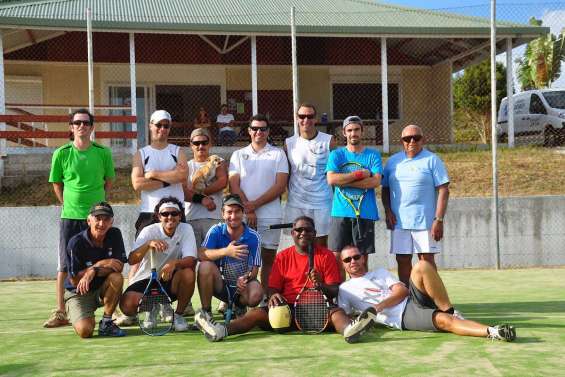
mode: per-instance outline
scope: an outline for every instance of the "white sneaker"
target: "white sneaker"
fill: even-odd
[[[121,314],[115,318],[114,323],[119,326],[132,326],[137,324],[138,322],[137,316],[128,316],[124,314]]]
[[[174,313],[174,312],[171,306],[169,305],[161,305],[160,314],[161,317],[164,322],[169,322],[173,321]]]
[[[222,301],[219,304],[217,309],[218,313],[224,314],[227,309],[227,303]]]
[[[361,336],[369,329],[373,326],[376,315],[376,311],[374,307],[370,307],[366,309],[345,328],[343,335],[345,339],[348,343],[354,343],[358,342]]]
[[[145,318],[142,324],[143,328],[147,329],[151,329],[156,327],[157,323],[157,316],[159,313],[159,308],[155,307],[149,312],[145,312]]]
[[[183,332],[188,330],[189,326],[183,316],[176,313],[174,314],[174,318],[173,327],[175,332]]]
[[[193,306],[191,302],[189,302],[186,307],[183,313],[184,316],[194,316],[195,314],[195,312]]]
[[[513,342],[516,338],[516,332],[514,327],[510,325],[506,324],[503,324],[492,327],[489,327],[487,338],[495,340],[502,340],[508,342]]]
[[[220,341],[227,336],[227,330],[225,325],[217,323],[215,321],[210,313],[206,311],[201,310],[196,313],[195,318],[195,322],[198,328],[201,330],[208,340],[213,342]]]

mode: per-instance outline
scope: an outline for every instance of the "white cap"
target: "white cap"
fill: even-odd
[[[158,110],[154,112],[153,112],[150,118],[150,123],[155,124],[161,121],[162,120],[168,120],[170,123],[172,120],[170,113],[164,110]]]

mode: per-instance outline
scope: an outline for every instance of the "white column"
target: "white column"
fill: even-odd
[[[87,7],[86,11],[87,25],[87,37],[88,69],[88,82],[89,112],[94,115],[94,96],[93,73],[93,54],[92,31],[92,24],[91,9]],[[95,131],[93,131],[91,135],[91,139],[95,139]]]
[[[129,37],[130,66],[130,90],[131,112],[131,116],[137,116],[137,112],[136,77],[136,70],[135,47],[135,34],[130,32]],[[137,149],[137,137],[132,140],[131,152],[134,153]],[[132,131],[137,132],[137,122],[133,122],[131,127]]]
[[[450,114],[449,131],[450,129],[449,137],[450,143],[454,143],[455,141],[454,128],[454,108],[453,85],[453,81],[452,77],[453,73],[453,61],[450,61],[449,64],[449,96]]]
[[[257,63],[257,52],[256,37],[254,34],[251,38],[251,75],[252,83],[251,81],[252,87],[252,116],[258,113],[258,81],[257,68],[258,70]]]
[[[387,42],[385,37],[381,37],[381,67],[382,109],[382,116],[383,146],[383,153],[389,153],[389,124],[388,101],[388,74],[387,51]]]
[[[3,32],[4,31],[0,30],[0,115],[6,115],[5,96],[5,81],[3,49]],[[1,180],[4,175],[4,162],[3,157],[7,155],[7,146],[6,139],[2,138],[0,141],[0,188],[1,186]],[[0,122],[0,131],[6,131],[6,125],[4,122]]]
[[[507,38],[506,59],[506,70],[507,92],[507,109],[508,115],[507,119],[508,125],[508,147],[513,148],[515,144],[514,125],[514,117],[513,84],[513,75],[512,46],[512,38]]]
[[[291,38],[292,60],[292,70],[293,92],[293,116],[294,134],[298,136],[298,126],[296,114],[297,114],[299,103],[299,93],[298,74],[296,46],[296,36],[295,13],[295,8],[291,6]]]

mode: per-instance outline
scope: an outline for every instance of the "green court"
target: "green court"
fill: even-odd
[[[5,376],[202,376],[364,376],[371,375],[394,376],[511,376],[564,375],[562,351],[565,347],[565,268],[496,271],[478,270],[442,271],[442,275],[455,307],[468,318],[488,324],[507,322],[516,326],[518,338],[513,344],[481,338],[458,337],[453,334],[393,331],[380,327],[373,329],[360,344],[348,344],[338,334],[306,335],[295,333],[280,335],[257,330],[249,334],[230,337],[219,343],[209,343],[200,332],[171,333],[162,337],[146,337],[135,327],[126,328],[129,335],[124,338],[94,338],[82,341],[71,328],[45,329],[41,327],[54,303],[54,281],[0,282],[0,336],[1,342],[0,375]]]

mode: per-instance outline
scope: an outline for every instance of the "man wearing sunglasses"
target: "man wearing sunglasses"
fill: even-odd
[[[162,284],[172,301],[178,300],[173,320],[174,331],[188,331],[188,325],[183,316],[186,306],[190,301],[194,292],[196,275],[195,270],[197,259],[197,250],[193,231],[191,225],[180,222],[184,209],[182,203],[175,197],[170,196],[161,199],[155,206],[154,215],[158,222],[147,226],[142,229],[134,243],[133,249],[128,256],[128,264],[140,266],[134,275],[128,282],[128,286],[121,299],[120,307],[125,316],[135,316],[138,304],[149,281],[151,270],[150,256],[149,252],[153,248],[155,266]],[[165,313],[170,316],[174,313]]]
[[[447,207],[449,194],[449,178],[444,164],[438,156],[423,147],[425,141],[421,128],[415,125],[408,125],[402,130],[401,139],[404,150],[390,157],[384,169],[382,185],[382,200],[385,211],[387,228],[391,230],[391,242],[390,253],[396,255],[399,279],[408,286],[412,265],[412,257],[415,252],[420,260],[426,260],[435,268],[434,254],[441,252],[439,242],[443,237],[443,222]]]
[[[280,199],[286,188],[288,177],[288,161],[283,150],[268,143],[269,129],[268,119],[262,114],[257,114],[252,117],[248,131],[252,142],[246,147],[235,151],[231,156],[229,170],[229,183],[231,192],[240,196],[243,202],[248,225],[257,230],[261,237],[262,247],[261,255],[263,264],[261,270],[261,281],[263,288],[267,288],[268,278],[280,239],[280,230],[270,230],[268,226],[280,223],[282,219],[282,210]]]
[[[364,262],[366,257],[354,246],[348,246],[341,251],[342,265],[351,278],[339,286],[338,305],[348,314],[373,308],[375,312],[368,312],[374,321],[394,329],[403,330],[428,331],[443,331],[465,336],[485,337],[498,340],[513,341],[516,337],[516,332],[513,326],[505,324],[490,327],[474,321],[463,319],[453,307],[443,283],[435,268],[427,260],[420,260],[414,267],[409,278],[409,283],[408,287],[385,269],[381,268],[368,272]]]
[[[62,206],[59,237],[59,252],[56,288],[57,308],[53,310],[48,320],[43,325],[48,328],[63,326],[68,324],[64,301],[64,283],[67,273],[66,248],[70,239],[88,227],[86,220],[93,204],[105,200],[106,194],[111,186],[111,181],[115,176],[114,165],[110,149],[90,140],[94,127],[94,116],[85,109],[79,109],[72,113],[69,120],[69,126],[72,136],[72,141],[57,149],[53,155],[49,180],[52,184],[56,197]]]
[[[335,148],[335,139],[330,135],[316,130],[316,110],[313,104],[304,103],[299,106],[297,113],[299,133],[285,140],[285,148],[290,166],[290,173],[288,189],[288,199],[285,208],[285,222],[289,223],[301,215],[305,215],[314,219],[316,226],[316,242],[326,247],[330,224],[332,189],[327,183],[325,170],[330,151]]]
[[[172,123],[171,115],[166,110],[157,110],[151,115],[149,128],[151,140],[150,144],[138,150],[133,156],[131,178],[132,185],[135,191],[140,193],[141,201],[138,218],[135,224],[136,238],[145,226],[154,223],[153,209],[160,199],[167,196],[172,196],[184,202],[184,194],[182,185],[187,179],[187,161],[179,146],[167,143]],[[120,316],[116,319],[117,324],[126,326],[134,324],[137,318]],[[131,265],[128,275],[129,280],[133,277],[139,266]]]

